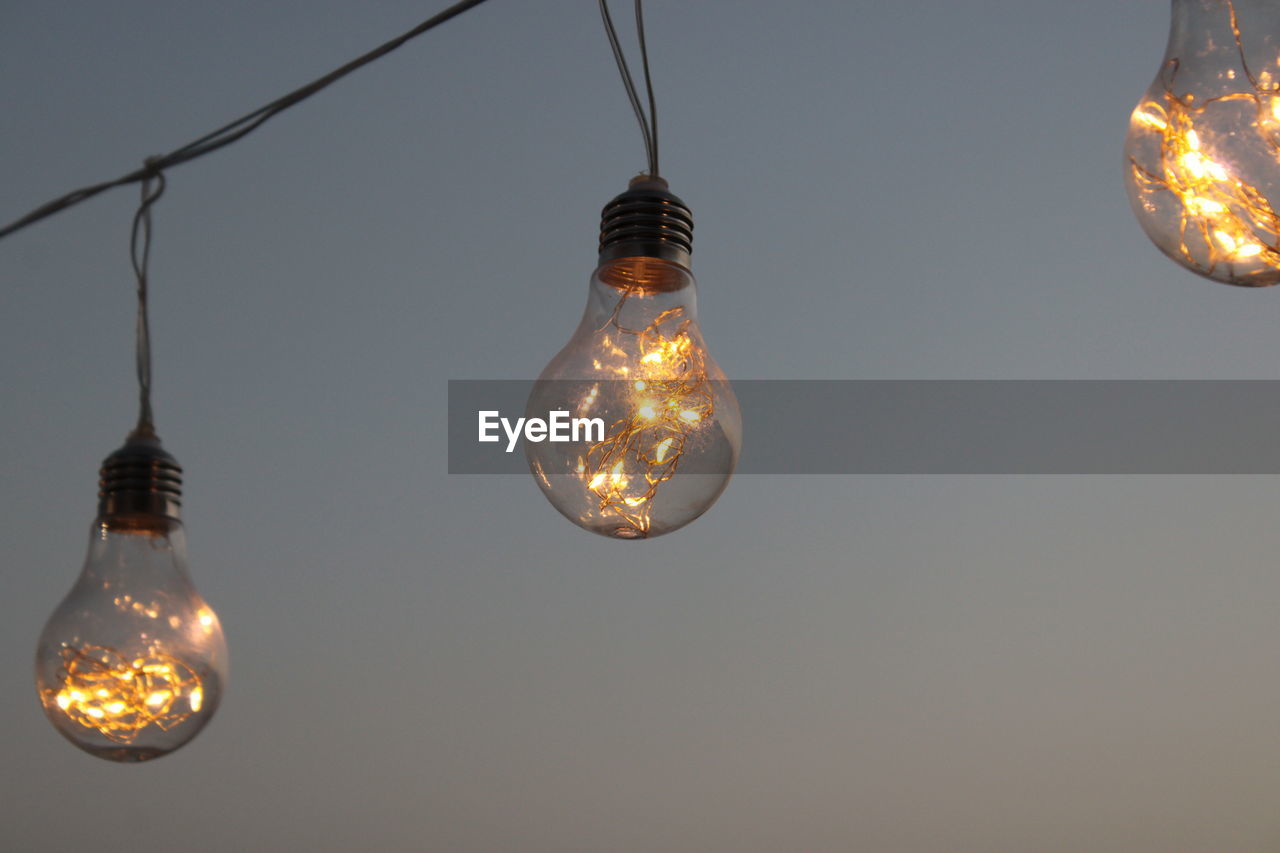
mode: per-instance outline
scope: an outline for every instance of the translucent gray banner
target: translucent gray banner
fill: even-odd
[[[1280,474],[1280,381],[909,380],[905,381],[738,380],[731,384],[741,405],[743,444],[738,474]],[[449,473],[454,474],[528,474],[522,437],[513,446],[502,426],[489,423],[501,440],[479,442],[480,412],[497,412],[512,424],[526,416],[547,418],[549,413],[525,412],[532,381],[462,380],[449,382]],[[585,453],[590,441],[577,442]]]

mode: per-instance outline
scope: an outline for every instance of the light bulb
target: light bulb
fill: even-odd
[[[572,338],[542,372],[531,393],[527,413],[541,418],[560,410],[577,419],[600,419],[604,432],[581,444],[526,441],[526,453],[536,482],[555,508],[578,526],[601,535],[625,539],[653,537],[676,530],[702,515],[724,491],[736,465],[741,442],[741,417],[734,393],[706,347],[697,321],[695,282],[688,268],[693,223],[688,209],[657,176],[642,176],[603,209],[599,264],[590,281],[586,311]]]
[[[99,758],[123,762],[143,761],[167,754],[188,742],[205,726],[217,708],[227,676],[227,650],[218,617],[199,594],[188,575],[184,534],[179,516],[181,469],[150,432],[135,431],[123,446],[105,460],[101,471],[99,512],[91,530],[88,556],[78,580],[44,625],[36,653],[36,685],[46,715],[57,730],[75,745]]]
[[[1220,282],[1247,287],[1271,286],[1280,281],[1280,5],[1274,0],[1173,0],[1171,33],[1162,68],[1132,114],[1126,141],[1125,181],[1131,205],[1145,232],[1161,251],[1187,269]]]

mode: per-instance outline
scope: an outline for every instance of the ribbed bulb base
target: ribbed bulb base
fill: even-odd
[[[151,431],[136,430],[128,436],[124,445],[108,456],[103,462],[99,472],[99,520],[112,529],[134,530],[140,532],[163,532],[180,519],[182,469],[174,457],[163,449],[157,436]]]
[[[693,219],[689,208],[681,199],[669,191],[667,181],[658,176],[642,175],[630,181],[629,189],[612,200],[603,208],[599,244],[599,263],[626,257],[645,257],[665,260],[689,268],[692,248]]]

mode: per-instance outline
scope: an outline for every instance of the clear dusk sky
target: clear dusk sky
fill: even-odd
[[[701,521],[650,543],[607,542],[564,522],[527,478],[447,475],[446,381],[534,377],[576,327],[594,260],[599,208],[644,166],[639,137],[591,0],[491,0],[278,118],[238,145],[173,171],[157,216],[152,269],[156,415],[162,437],[186,469],[185,512],[194,580],[221,616],[231,650],[231,683],[216,719],[181,752],[142,766],[113,766],[70,747],[42,718],[30,666],[41,624],[78,575],[95,506],[96,468],[133,423],[132,286],[126,243],[137,188],[117,190],[0,243],[0,555],[0,850],[117,853],[436,851],[451,853],[1029,853],[1263,853],[1280,848],[1280,485],[1274,477],[739,477]],[[1159,256],[1130,215],[1120,180],[1126,119],[1162,58],[1170,13],[1164,0],[650,1],[647,8],[665,175],[694,211],[701,320],[711,350],[732,379],[1280,379],[1280,291],[1243,292],[1194,277]],[[444,1],[4,2],[0,4],[0,217],[6,222],[60,192],[120,174],[301,84],[430,16]],[[625,45],[634,46],[629,3],[614,2]]]

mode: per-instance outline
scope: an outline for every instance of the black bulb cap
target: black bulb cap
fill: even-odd
[[[104,460],[100,469],[98,519],[110,527],[145,531],[152,530],[166,530],[174,522],[180,520],[182,469],[174,457],[165,451],[153,430],[142,428],[131,433],[124,444]]]
[[[693,219],[690,209],[680,198],[670,192],[666,181],[655,175],[642,175],[630,181],[629,189],[612,200],[603,208],[599,244],[599,263],[629,257],[645,257],[666,260],[689,269],[692,246]]]

